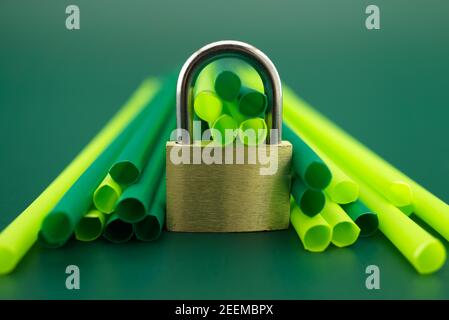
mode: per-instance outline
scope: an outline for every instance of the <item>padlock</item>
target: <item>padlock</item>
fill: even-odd
[[[166,146],[166,163],[167,201],[166,222],[168,231],[193,232],[241,232],[279,230],[289,227],[292,144],[281,139],[282,117],[282,95],[281,82],[275,66],[267,56],[255,47],[239,41],[219,41],[205,46],[196,52],[189,58],[181,69],[177,84],[177,130],[176,141],[169,141]],[[198,142],[192,137],[193,126],[193,85],[198,75],[206,65],[218,59],[228,57],[241,58],[252,66],[259,74],[263,82],[268,104],[266,118],[269,129],[266,144],[253,146],[239,146],[235,144],[225,147],[210,143]],[[270,171],[267,159],[278,164]],[[212,155],[215,161],[206,160],[203,155]],[[238,161],[237,157],[243,157],[246,161]],[[250,155],[257,156],[250,161]]]

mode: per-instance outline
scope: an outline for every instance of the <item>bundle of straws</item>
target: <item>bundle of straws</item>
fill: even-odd
[[[81,241],[92,241],[101,236],[112,242],[123,243],[134,237],[142,241],[153,241],[159,237],[165,222],[165,146],[175,125],[175,92],[177,76],[173,74],[163,80],[147,79],[130,98],[128,102],[42,194],[0,234],[0,274],[10,273],[36,241],[47,247],[61,247],[73,237]],[[291,222],[306,250],[313,252],[323,252],[331,243],[338,247],[350,246],[360,237],[373,235],[378,228],[404,256],[420,274],[433,273],[441,268],[446,258],[445,249],[441,242],[419,226],[409,217],[413,212],[449,241],[449,206],[389,164],[317,112],[303,101],[284,85],[284,110],[283,139],[291,142],[293,146],[292,166],[294,175],[291,191]],[[267,101],[262,82],[256,71],[241,62],[217,61],[207,66],[198,77],[194,90],[194,108],[196,118],[201,120],[205,130],[210,129],[212,141],[223,145],[232,144],[236,138],[243,144],[253,143],[242,133],[251,128],[258,132],[255,143],[260,144],[266,139],[267,127],[265,120]],[[239,134],[230,137],[225,134],[214,135],[214,132],[224,133],[226,129],[236,130]]]

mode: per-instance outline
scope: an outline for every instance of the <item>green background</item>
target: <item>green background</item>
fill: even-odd
[[[258,1],[229,0],[217,2],[209,0],[173,1],[2,1],[0,5],[0,133],[1,137],[0,178],[0,228],[4,227],[47,186],[118,109],[145,76],[162,75],[184,62],[192,52],[206,43],[223,39],[235,39],[249,42],[268,54],[277,66],[282,79],[326,115],[444,200],[449,201],[447,182],[449,177],[449,78],[449,1],[358,1],[354,0]],[[86,244],[73,242],[58,251],[34,247],[11,275],[0,278],[0,298],[11,298],[344,298],[449,298],[449,262],[437,274],[420,277],[383,235],[360,240],[352,248],[342,249],[331,248],[323,254],[312,254],[305,252],[295,232],[291,229],[280,232],[245,234],[184,234],[166,233],[155,243],[132,243],[115,245],[100,241]],[[81,13],[81,31],[65,30],[65,7],[71,3],[79,5]],[[79,265],[81,272],[81,291],[65,290],[65,267],[70,264]],[[365,288],[365,267],[371,264],[379,265],[381,273],[381,290],[371,292]],[[364,25],[367,4],[378,4],[381,10],[381,30],[367,31]]]

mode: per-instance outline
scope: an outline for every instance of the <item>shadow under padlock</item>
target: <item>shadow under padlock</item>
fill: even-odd
[[[287,229],[289,225],[292,145],[288,142],[281,139],[282,117],[282,92],[280,78],[274,65],[266,55],[256,48],[243,42],[233,41],[219,41],[205,46],[196,52],[186,61],[179,75],[177,86],[177,116],[178,140],[168,142],[166,148],[167,196],[167,227],[168,231],[193,232],[243,232]],[[267,124],[270,129],[266,143],[257,146],[233,145],[225,147],[214,144],[197,143],[193,142],[193,85],[198,75],[207,64],[224,57],[235,57],[243,59],[255,68],[263,81],[269,111],[266,115]],[[215,160],[211,163],[203,158],[203,154],[212,155]],[[262,157],[269,160],[269,165],[261,161]]]

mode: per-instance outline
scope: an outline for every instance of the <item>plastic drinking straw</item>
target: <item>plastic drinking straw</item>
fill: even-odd
[[[75,236],[77,240],[82,241],[89,242],[95,240],[102,235],[105,226],[106,220],[105,214],[100,211],[95,209],[91,209],[80,221],[75,229]]]
[[[342,170],[346,172],[349,167],[356,174],[360,176],[388,199],[392,203],[397,206],[405,206],[411,204],[412,200],[412,193],[410,185],[386,162],[317,112],[309,106],[284,85],[284,121],[294,128],[305,138],[312,143],[336,163]]]
[[[265,94],[256,90],[246,87],[242,86],[239,94],[238,105],[238,109],[240,113],[248,117],[259,117],[264,115],[267,105],[267,98]]]
[[[214,90],[214,83],[215,63],[210,63],[200,72],[194,86],[194,110],[198,117],[202,119],[211,124],[222,114],[223,108],[223,103]]]
[[[221,145],[227,145],[231,144],[235,140],[235,136],[238,128],[238,125],[234,118],[227,114],[223,114],[218,118],[217,118],[211,126],[211,132],[214,142],[215,142]],[[233,130],[234,134],[231,134]]]
[[[222,113],[223,108],[223,104],[221,100],[214,92],[206,91],[202,91],[195,97],[194,102],[194,109],[199,118],[204,120],[209,123],[213,123]]]
[[[162,88],[150,103],[149,107],[150,113],[132,136],[130,140],[126,145],[110,169],[109,172],[111,176],[116,182],[125,185],[133,184],[138,178],[143,170],[152,149],[159,136],[160,131],[166,123],[168,118],[174,116],[173,112],[176,96],[176,85],[177,77],[173,74],[162,84]]]
[[[236,100],[240,92],[241,86],[241,80],[239,76],[234,72],[230,70],[221,64],[217,64],[217,75],[215,79],[215,91],[219,97],[227,101],[231,101]]]
[[[149,211],[152,200],[158,189],[158,184],[160,181],[161,175],[165,170],[165,151],[166,141],[169,140],[171,131],[175,128],[175,118],[173,117],[169,124],[164,129],[160,136],[161,137],[157,143],[146,167],[139,181],[124,191],[117,204],[115,211],[122,220],[129,223],[136,223],[143,219]]]
[[[292,156],[293,169],[298,176],[302,178],[305,183],[312,188],[317,189],[323,189],[328,186],[332,178],[332,174],[327,165],[289,126],[283,124],[283,139],[290,141],[293,146],[293,158]]]
[[[144,218],[144,219],[134,225],[136,238],[142,241],[153,241],[157,239],[160,235],[163,227],[165,223],[166,203],[166,177],[164,173],[160,180],[158,189],[156,194],[153,200],[149,211]]]
[[[326,200],[323,191],[319,190],[312,189],[306,186],[302,180],[296,175],[293,182],[291,192],[296,203],[301,209],[303,213],[309,216],[313,216],[321,212],[325,205]]]
[[[92,195],[107,174],[109,169],[128,141],[148,116],[152,115],[150,104],[138,114],[118,136],[101,154],[77,180],[45,218],[42,223],[41,230],[42,236],[48,243],[55,244],[62,243],[68,240],[73,232],[77,224],[86,213],[93,203]]]
[[[252,118],[241,122],[239,128],[238,132],[239,140],[245,145],[249,145],[251,146],[258,145],[265,142],[267,135],[268,130],[267,129],[267,125],[264,119],[260,118]]]
[[[38,233],[43,220],[47,214],[56,204],[70,187],[98,156],[117,136],[126,126],[145,106],[155,93],[159,86],[159,82],[154,79],[147,79],[139,87],[120,110],[90,142],[64,170],[23,212],[0,233],[0,274],[5,274],[11,272],[37,239]]]
[[[416,269],[420,274],[428,274],[436,271],[442,267],[446,259],[446,252],[442,243],[437,239],[432,236],[375,191],[368,186],[365,182],[355,176],[351,177],[360,185],[360,198],[373,212],[377,213],[379,220],[379,229],[396,247]]]
[[[332,201],[339,204],[345,204],[353,202],[357,200],[359,196],[359,186],[350,178],[331,160],[324,155],[320,153],[320,155],[327,165],[332,173],[332,178],[330,184],[326,187],[325,191]]]
[[[340,247],[345,247],[351,245],[356,242],[361,230],[345,212],[339,205],[333,202],[329,199],[326,199],[326,204],[320,214],[328,223],[332,228],[332,242],[335,246]]]
[[[284,87],[284,120],[297,127],[298,131],[304,132],[304,136],[308,136],[323,151],[330,157],[348,174],[350,169],[356,175],[363,177],[365,181],[397,207],[413,205],[414,213],[439,233],[447,240],[449,240],[449,206],[437,197],[398,170],[335,125],[294,95],[289,89]]]
[[[112,177],[108,174],[104,179],[99,186],[95,191],[93,195],[93,202],[96,208],[100,211],[104,213],[109,214],[113,212],[115,208],[117,202],[123,191],[123,187],[112,179]]]
[[[130,240],[134,234],[134,228],[133,224],[124,221],[120,219],[118,215],[115,213],[110,216],[110,217],[106,223],[103,233],[103,237],[109,241],[115,243],[124,243]]]
[[[325,219],[319,214],[311,217],[303,213],[299,207],[292,200],[291,205],[291,211],[290,220],[293,226],[300,238],[305,249],[311,252],[323,252],[330,244],[332,237],[332,229]]]
[[[341,207],[355,223],[361,228],[360,237],[368,237],[374,235],[378,229],[379,222],[377,214],[368,209],[364,203],[359,200],[355,201],[355,202],[347,204],[340,204]]]

